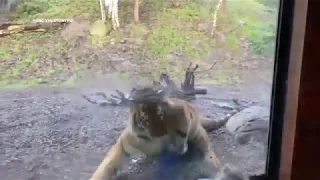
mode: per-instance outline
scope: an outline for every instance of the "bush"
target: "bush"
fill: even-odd
[[[25,0],[20,4],[18,5],[17,12],[17,16],[20,18],[28,17],[33,16],[37,14],[45,12],[49,7],[48,2],[44,0]]]

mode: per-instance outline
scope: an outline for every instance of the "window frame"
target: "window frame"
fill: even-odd
[[[297,113],[301,71],[303,54],[304,40],[306,25],[308,0],[280,0],[279,6],[278,21],[276,44],[274,71],[271,100],[270,117],[269,145],[265,174],[259,176],[251,177],[249,179],[268,179],[273,180],[277,179],[284,180],[290,179],[291,175],[291,169],[292,163]]]

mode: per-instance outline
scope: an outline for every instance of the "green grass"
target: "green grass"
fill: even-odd
[[[11,59],[20,59],[3,72],[1,79],[1,86],[15,86],[11,84],[19,84],[19,86],[26,86],[38,84],[42,82],[43,78],[49,77],[55,75],[60,69],[58,68],[52,69],[52,67],[45,67],[38,61],[39,55],[47,55],[43,57],[53,57],[57,55],[57,52],[62,53],[66,51],[65,46],[66,48],[67,41],[63,40],[59,40],[55,43],[49,43],[51,47],[48,47],[47,41],[52,41],[52,35],[56,32],[52,31],[50,31],[43,33],[32,33],[14,34],[4,38],[0,43],[0,59],[10,60]],[[61,18],[66,19],[71,19],[81,14],[86,13],[90,15],[90,18],[95,18],[100,15],[99,7],[99,1],[91,0],[67,0],[63,1],[55,0],[25,0],[19,4],[16,14],[17,14],[16,22],[28,22],[37,19],[57,19]],[[80,69],[75,65],[74,70]]]
[[[132,1],[126,6],[124,2],[119,3],[121,7],[119,11],[121,27],[117,32],[112,31],[107,37],[88,37],[94,47],[99,48],[113,48],[117,46],[106,46],[116,44],[128,37],[135,40],[137,45],[141,46],[154,60],[155,67],[151,67],[151,72],[159,74],[162,71],[168,71],[172,74],[182,76],[181,70],[184,65],[195,59],[201,60],[206,58],[210,50],[216,46],[214,38],[209,36],[211,26],[212,16],[217,0],[213,1],[192,0],[178,8],[169,8],[171,1],[154,1],[151,9],[146,8],[150,18],[141,18],[143,23],[130,25],[130,32],[124,31],[124,27],[128,22],[132,22],[132,11]],[[225,50],[230,51],[241,51],[240,38],[244,38],[249,40],[252,51],[257,54],[265,56],[269,56],[273,54],[275,41],[276,23],[277,13],[275,10],[276,6],[275,0],[227,0],[227,17],[219,17],[217,29],[223,32],[235,28],[235,30],[225,34],[226,38]],[[50,40],[53,32],[47,33],[29,33],[13,35],[0,41],[0,60],[6,61],[19,57],[20,61],[13,65],[2,74],[0,86],[14,82],[21,85],[30,84],[36,84],[42,81],[43,78],[53,76],[59,72],[64,71],[64,66],[53,69],[49,67],[39,68],[39,54],[46,54],[48,58],[57,56],[57,52],[62,53],[67,53],[65,48],[68,42],[64,40],[58,41],[51,47],[36,44],[42,40]],[[60,18],[67,19],[71,19],[82,14],[88,14],[90,20],[95,20],[100,19],[100,10],[99,1],[95,0],[25,0],[18,6],[17,15],[18,15],[17,22],[23,22],[38,19],[55,19]],[[34,70],[36,74],[24,77],[24,80],[18,81],[27,69],[29,71]],[[209,23],[208,28],[203,32],[199,32],[199,27],[197,26],[202,23]],[[178,62],[171,62],[169,56],[173,54],[179,54]],[[72,64],[72,71],[80,71],[81,67],[76,64]],[[145,61],[143,52],[133,52],[136,54],[141,54],[141,61]],[[218,81],[225,79],[225,75],[217,73],[221,77]],[[127,78],[128,74],[119,74],[123,78]],[[239,22],[245,22],[245,25],[239,27]],[[146,64],[150,66],[149,62],[142,62]]]
[[[12,57],[11,56],[12,51],[9,49],[0,49],[0,59],[7,60],[8,60]]]
[[[150,35],[148,39],[148,47],[151,51],[152,52],[158,56],[165,58],[168,54],[175,52],[182,52],[186,53],[189,57],[197,58],[204,54],[207,47],[204,47],[204,49],[198,49],[194,47],[193,48],[194,38],[205,39],[206,39],[206,36],[204,36],[200,33],[195,31],[184,31],[184,32],[173,27],[167,26],[161,26],[156,29],[155,30],[154,34]]]
[[[8,69],[7,70],[2,78],[5,79],[22,79],[21,75],[24,73],[22,71],[29,67],[32,63],[34,63],[37,59],[36,49],[32,48],[31,47],[28,51],[27,49],[25,56],[19,60],[12,66]]]
[[[17,84],[19,86],[25,86],[34,85],[38,84],[42,82],[42,78],[47,77],[53,74],[54,69],[48,69],[44,68],[40,69],[39,55],[44,54],[50,55],[51,54],[55,54],[58,52],[62,52],[65,46],[65,41],[60,41],[50,48],[40,44],[40,45],[34,42],[45,39],[51,36],[51,32],[40,34],[33,33],[27,34],[19,34],[11,35],[9,39],[4,38],[0,43],[0,58],[7,60],[13,60],[16,62],[7,68],[1,67],[2,71],[0,79],[0,87],[9,86],[16,86],[13,84]]]
[[[239,41],[236,33],[232,32],[228,34],[227,37],[227,47],[232,50],[238,50],[239,48]]]
[[[165,72],[169,73],[173,76],[178,77],[183,77],[184,69],[190,61],[197,59],[205,59],[208,55],[211,48],[215,45],[213,39],[208,35],[208,31],[200,32],[198,29],[198,24],[210,21],[211,16],[210,11],[211,11],[210,6],[204,6],[200,4],[200,1],[192,1],[191,4],[186,5],[186,4],[178,8],[166,8],[172,4],[158,4],[158,8],[156,8],[154,16],[156,17],[156,21],[153,21],[151,28],[144,44],[148,52],[152,54],[154,61],[156,61],[155,66],[145,67],[154,77],[159,75],[160,73]]]
[[[211,38],[207,34],[203,32],[199,32],[197,28],[199,23],[204,22],[210,18],[209,9],[205,7],[201,6],[195,1],[192,4],[183,6],[181,8],[173,9],[165,9],[157,13],[157,20],[150,34],[147,39],[147,48],[155,55],[161,59],[165,62],[166,57],[171,53],[183,53],[189,59],[202,58],[206,56],[209,49],[213,44]]]
[[[237,40],[241,37],[245,37],[250,41],[250,46],[254,52],[260,55],[267,56],[274,54],[275,40],[276,34],[277,16],[277,12],[275,8],[270,11],[270,7],[265,6],[265,5],[260,3],[256,0],[248,0],[242,1],[232,0],[228,2],[228,20],[229,26],[239,27],[234,31],[237,33],[231,36],[237,36]],[[239,26],[239,22],[244,22],[246,25]],[[235,37],[230,38],[235,40]],[[249,8],[243,8],[247,6]]]
[[[84,13],[88,14],[93,18],[98,18],[100,15],[100,10],[99,1],[95,0],[62,0],[64,1],[58,0],[24,0],[18,7],[17,12],[18,20],[23,21],[36,19],[55,18],[72,19],[73,17],[78,16]]]

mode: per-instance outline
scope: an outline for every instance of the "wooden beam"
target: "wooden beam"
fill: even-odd
[[[300,77],[302,60],[303,52],[305,31],[307,12],[308,0],[301,1],[299,0],[295,0],[294,16],[293,25],[291,46],[290,55],[290,61],[288,73],[288,86],[286,100],[286,105],[284,119],[282,139],[282,145],[280,171],[280,180],[289,180],[291,177],[291,170],[293,153],[294,141],[296,125],[296,120],[298,105],[298,100],[300,81]]]
[[[320,161],[320,117],[319,113],[320,91],[320,73],[319,69],[320,65],[320,54],[319,50],[320,34],[320,26],[319,22],[320,12],[320,2],[316,0],[309,0],[308,5],[304,45],[302,64],[301,73],[297,115],[296,122],[296,127],[294,145],[291,174],[291,180],[310,179],[319,179]]]

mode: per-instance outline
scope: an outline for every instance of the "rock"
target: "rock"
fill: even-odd
[[[266,105],[266,107],[262,106],[252,106],[241,111],[229,119],[226,125],[228,131],[234,135],[236,139],[239,144],[245,144],[252,140],[265,144],[267,143],[269,128],[269,115],[270,117],[269,109]]]
[[[236,114],[229,119],[226,125],[229,132],[233,133],[241,126],[247,122],[254,119],[268,119],[269,117],[269,110],[267,107],[259,106],[252,106],[250,107],[245,109]]]
[[[208,23],[201,23],[199,24],[198,25],[198,29],[200,32],[204,32],[209,30],[210,26],[210,24]]]
[[[108,22],[105,23],[105,22],[101,20],[98,20],[94,22],[90,28],[90,34],[94,36],[97,36],[102,37],[107,35],[111,30],[111,24]]]

